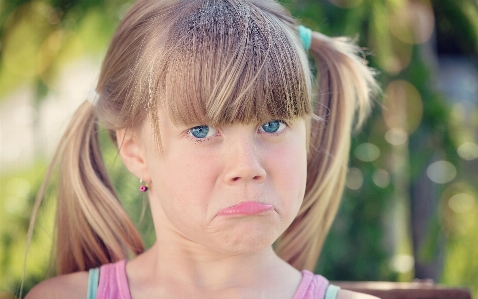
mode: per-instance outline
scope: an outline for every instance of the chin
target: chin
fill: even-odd
[[[237,255],[242,254],[247,254],[252,253],[259,252],[271,246],[275,240],[270,240],[256,239],[254,240],[250,239],[248,240],[243,240],[239,242],[235,242],[234,244],[222,244],[222,246],[218,246],[219,250],[220,250],[224,253]]]
[[[231,233],[231,231],[217,234],[221,236],[215,243],[215,248],[224,253],[241,254],[257,252],[261,251],[271,246],[280,235],[282,230],[270,225],[254,226],[254,224],[248,223],[248,225],[237,225]]]

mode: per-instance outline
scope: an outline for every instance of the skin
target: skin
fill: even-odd
[[[149,195],[157,237],[156,245],[145,255],[158,262],[143,279],[131,280],[132,295],[137,298],[148,297],[147,294],[162,294],[166,297],[186,297],[193,293],[195,298],[217,296],[228,298],[250,298],[267,291],[276,298],[291,298],[300,281],[300,273],[278,258],[272,250],[271,245],[290,224],[297,213],[304,196],[306,176],[305,121],[301,120],[281,125],[278,132],[272,134],[262,131],[259,124],[233,124],[210,130],[211,136],[199,141],[188,132],[190,127],[174,126],[166,115],[160,110],[162,151],[159,155],[151,129],[151,125],[147,122],[138,136],[122,146],[124,152],[123,159],[129,170],[146,180],[151,181]],[[246,201],[255,201],[272,205],[273,211],[251,216],[232,216],[226,217],[218,215],[221,210]],[[169,282],[157,288],[146,287],[155,284],[141,283],[153,276],[158,276],[160,281]],[[137,263],[131,262],[129,266],[133,273]],[[280,273],[288,281],[284,283],[276,273]],[[263,290],[262,285],[271,285],[270,290]],[[180,270],[172,276],[170,268]],[[239,277],[237,273],[249,273]],[[274,292],[274,286],[279,288]]]
[[[302,119],[282,124],[276,133],[265,133],[260,124],[232,124],[210,130],[210,136],[201,141],[191,135],[190,127],[174,126],[168,116],[163,111],[159,111],[162,151],[156,146],[150,122],[146,120],[139,130],[118,130],[117,137],[121,141],[120,154],[129,171],[150,184],[148,192],[157,239],[152,248],[127,263],[126,268],[132,299],[151,298],[292,298],[301,280],[301,273],[279,258],[272,249],[272,244],[290,224],[298,212],[304,196],[306,177],[306,121]],[[86,298],[87,272],[80,272],[54,278],[41,283],[28,294],[27,298]],[[256,215],[221,216],[219,211],[246,201],[253,201],[273,206],[272,210]],[[367,295],[340,290],[337,298],[375,298]]]

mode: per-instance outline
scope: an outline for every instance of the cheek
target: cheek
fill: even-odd
[[[169,210],[173,213],[179,210],[190,217],[198,218],[207,211],[208,201],[214,186],[215,181],[214,176],[216,172],[214,163],[199,162],[202,161],[212,161],[206,157],[198,157],[196,155],[179,151],[172,151],[163,161],[162,165],[158,168],[155,183],[160,201],[165,211]]]
[[[272,168],[270,172],[271,178],[278,189],[282,207],[282,212],[291,222],[290,218],[295,218],[302,203],[304,197],[307,177],[307,159],[305,145],[301,146],[301,140],[297,140],[297,141],[273,153],[271,158],[272,164]],[[280,160],[280,164],[276,162]]]

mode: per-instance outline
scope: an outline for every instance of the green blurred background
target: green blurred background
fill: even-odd
[[[478,3],[474,0],[282,0],[283,4],[306,26],[332,36],[345,35],[355,37],[378,74],[383,93],[364,129],[354,136],[346,192],[337,218],[327,240],[316,270],[332,280],[369,280],[412,281],[416,279],[431,279],[444,285],[468,287],[478,296],[478,77]],[[95,85],[103,55],[116,26],[132,2],[125,0],[0,0],[0,298],[11,298],[18,290],[22,275],[29,219],[34,199],[53,151],[69,118]],[[146,200],[137,193],[137,182],[125,170],[117,158],[115,149],[102,133],[105,158],[122,200],[143,233],[147,245],[154,241],[148,213],[143,214]],[[24,293],[44,278],[50,255],[55,199],[46,201],[40,213],[27,263]]]

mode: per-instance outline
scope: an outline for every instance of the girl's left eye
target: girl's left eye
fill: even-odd
[[[210,137],[211,137],[217,134],[217,129],[210,127],[206,125],[200,125],[202,126],[197,126],[190,129],[189,129],[187,133],[193,137],[197,139],[204,139]]]
[[[283,131],[287,126],[287,125],[284,121],[278,120],[272,120],[262,125],[259,129],[260,132],[265,133],[277,133]]]

